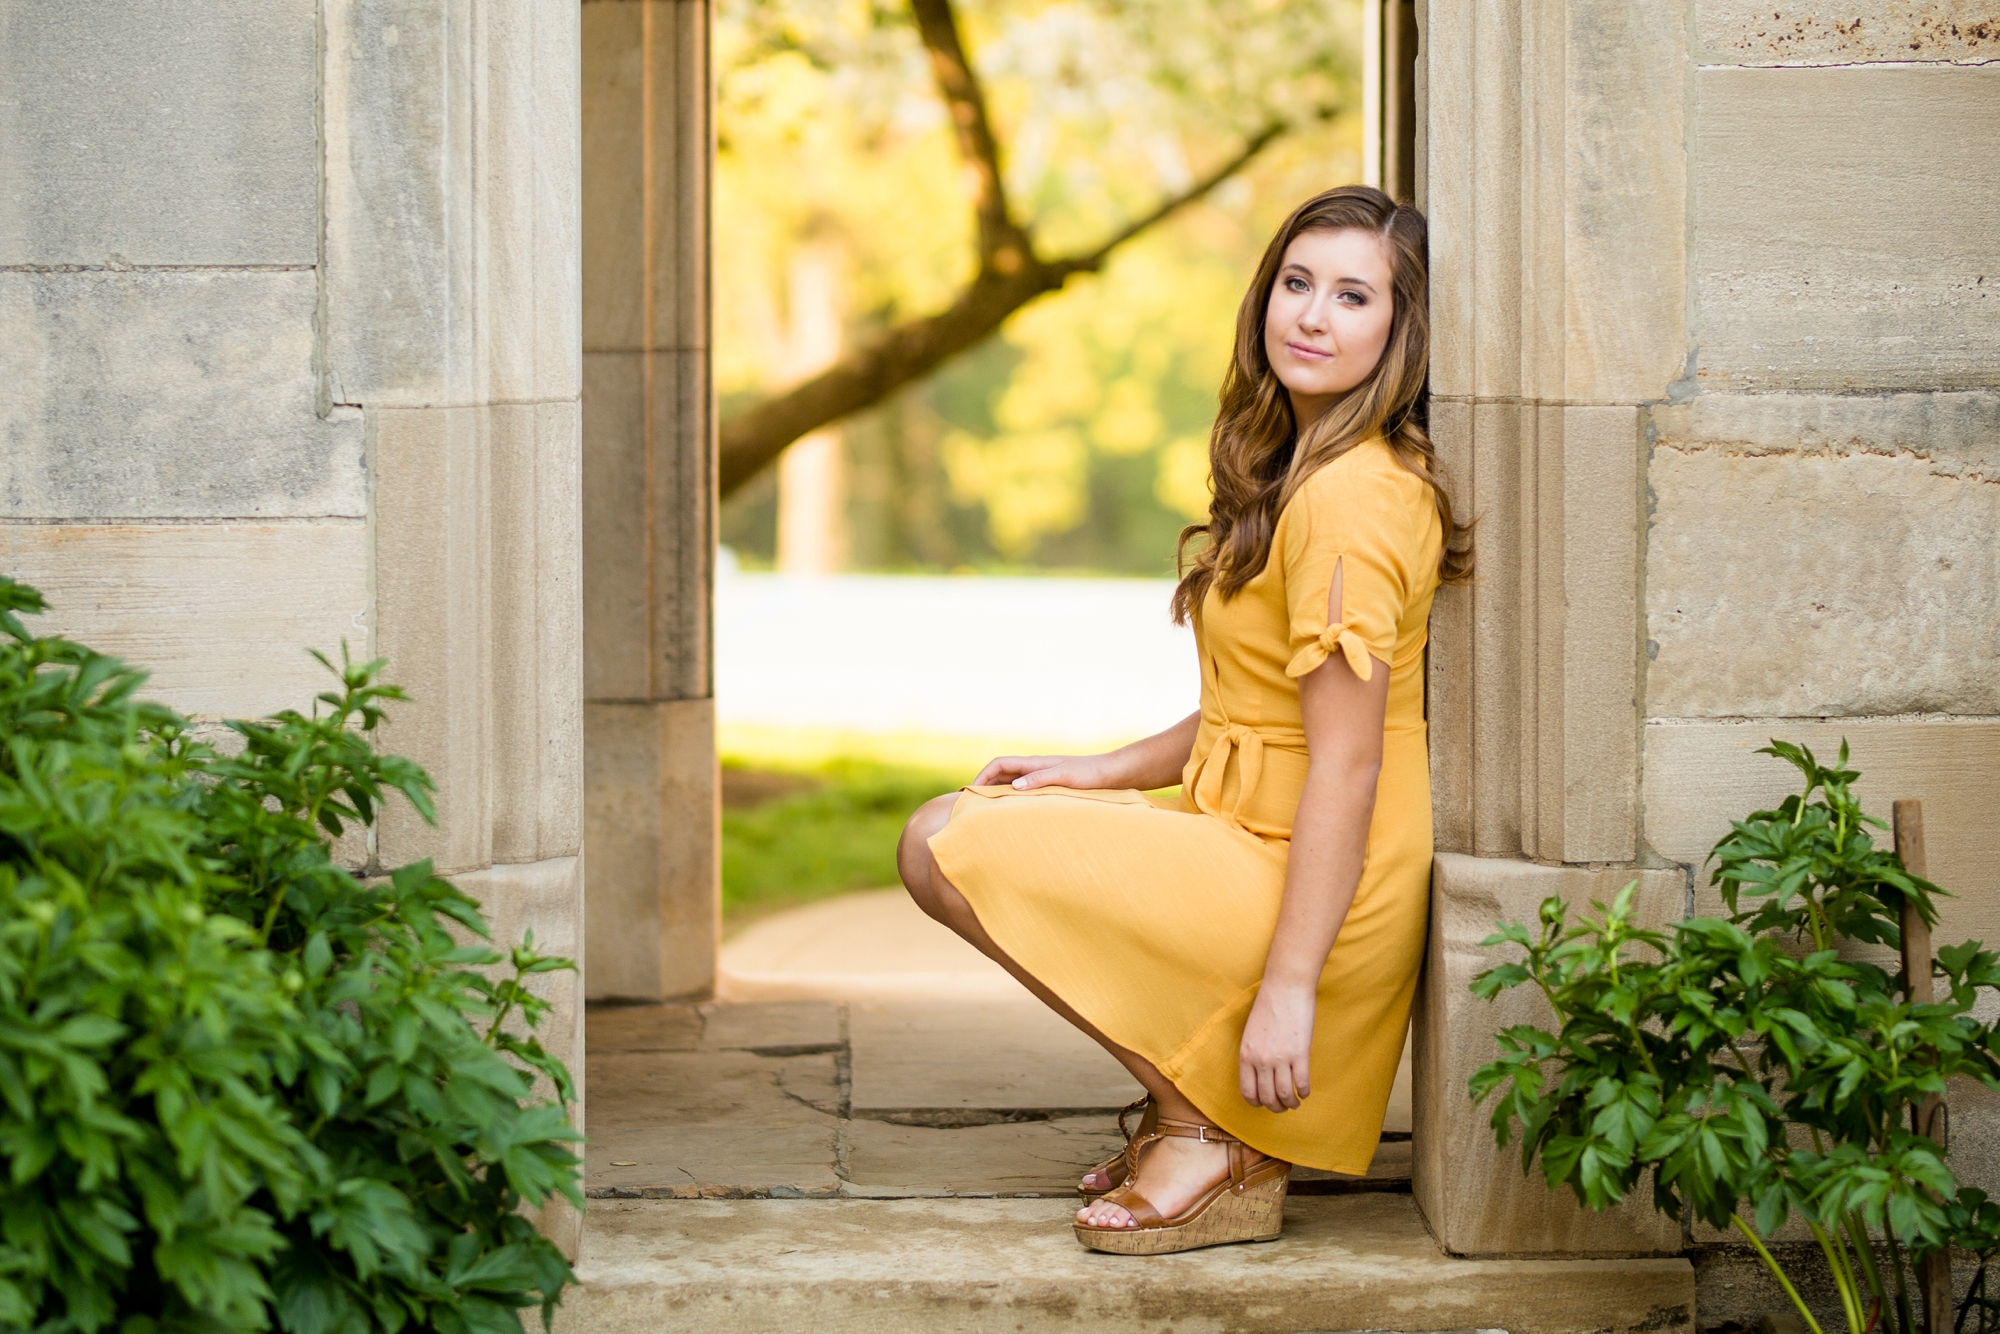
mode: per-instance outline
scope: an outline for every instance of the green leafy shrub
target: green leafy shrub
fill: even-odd
[[[1841,940],[1898,946],[1903,902],[1934,923],[1936,886],[1909,874],[1892,852],[1875,847],[1869,829],[1884,827],[1854,800],[1846,747],[1830,769],[1804,748],[1776,741],[1764,751],[1793,763],[1805,777],[1805,791],[1737,823],[1711,854],[1728,918],[1689,917],[1660,932],[1633,923],[1633,886],[1575,922],[1560,899],[1543,902],[1536,931],[1509,922],[1486,945],[1514,944],[1527,958],[1482,972],[1473,990],[1488,1000],[1513,986],[1535,985],[1555,1012],[1555,1031],[1522,1025],[1499,1034],[1500,1057],[1472,1078],[1474,1100],[1493,1099],[1491,1126],[1503,1147],[1518,1132],[1524,1171],[1539,1158],[1546,1182],[1598,1210],[1620,1201],[1650,1175],[1655,1208],[1741,1232],[1777,1277],[1815,1334],[1820,1327],[1763,1241],[1796,1212],[1805,1222],[1831,1269],[1852,1334],[1860,1334],[1886,1310],[1892,1327],[1915,1334],[1905,1263],[1957,1240],[1990,1253],[2000,1241],[2000,1212],[1956,1184],[1940,1146],[1913,1132],[1911,1110],[1957,1075],[2000,1089],[2000,1040],[1972,1014],[1978,991],[2000,988],[2000,959],[1975,942],[1937,950],[1936,971],[1950,994],[1932,1005],[1903,1000],[1902,976],[1840,953]],[[1891,1272],[1881,1273],[1870,1232],[1885,1239]],[[1994,1239],[1980,1247],[1973,1228],[1983,1220]]]
[[[524,982],[568,962],[536,955],[531,939],[505,955],[489,947],[476,904],[421,863],[365,883],[333,863],[328,844],[400,793],[429,818],[430,780],[410,761],[375,753],[368,737],[399,692],[374,680],[380,664],[344,665],[313,714],[228,724],[241,745],[209,747],[173,712],[137,698],[143,675],[82,645],[28,633],[18,615],[44,609],[36,591],[0,577],[0,1149],[9,1167],[0,1191],[0,1324],[53,1331],[260,1330],[274,1324],[291,1334],[438,1329],[445,1334],[519,1334],[519,1308],[551,1310],[572,1274],[562,1255],[521,1212],[559,1195],[580,1206],[568,1073],[531,1036],[547,1005]]]

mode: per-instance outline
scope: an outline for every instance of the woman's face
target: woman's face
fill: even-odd
[[[1386,344],[1393,317],[1392,273],[1388,251],[1381,237],[1364,230],[1348,229],[1336,231],[1318,230],[1301,233],[1288,244],[1268,302],[1264,332],[1266,357],[1290,396],[1296,420],[1301,427],[1315,419],[1341,395],[1363,382],[1378,364]]]

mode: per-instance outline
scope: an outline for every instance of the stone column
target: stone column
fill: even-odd
[[[1595,1219],[1521,1174],[1466,1099],[1465,1078],[1493,1054],[1492,1032],[1535,1013],[1526,999],[1491,1008],[1465,994],[1468,980],[1498,957],[1476,946],[1497,917],[1525,918],[1550,894],[1578,903],[1636,879],[1649,922],[1720,909],[1701,863],[1730,820],[1782,796],[1791,771],[1753,751],[1777,734],[1832,751],[1849,737],[1870,804],[1924,797],[1936,874],[1953,891],[1940,941],[1992,935],[1999,917],[1984,889],[2000,866],[1990,824],[2000,743],[2000,608],[1991,441],[2000,433],[2000,303],[1980,295],[2000,264],[2000,184],[1984,163],[2000,127],[2000,80],[1991,33],[1914,11],[1864,26],[1822,5],[1787,11],[1783,25],[1741,0],[1429,0],[1423,17],[1424,199],[1432,221],[1434,434],[1463,504],[1480,518],[1478,582],[1439,597],[1429,682],[1438,844],[1431,947],[1416,1041],[1415,1192],[1439,1238],[1454,1252],[1580,1254],[1680,1249],[1680,1231],[1639,1202]],[[2000,1122],[1968,1095],[1954,1102],[1958,1170],[1988,1188],[2000,1169]]]
[[[706,0],[592,0],[584,5],[584,598],[587,821],[591,846],[587,983],[593,998],[655,999],[712,992],[719,930],[719,829],[711,645],[714,532],[714,429],[709,356],[708,184],[711,158]]]
[[[1579,905],[1638,879],[1644,915],[1659,922],[1684,911],[1686,874],[1645,853],[1637,829],[1643,409],[1678,390],[1687,360],[1681,89],[1687,59],[1681,3],[1567,3],[1563,0],[1429,0],[1423,19],[1424,192],[1433,232],[1433,432],[1462,509],[1478,517],[1478,581],[1440,596],[1434,628],[1430,703],[1438,846],[1429,965],[1414,1047],[1416,1194],[1441,1242],[1455,1253],[1678,1251],[1681,1232],[1641,1202],[1605,1218],[1586,1217],[1499,1151],[1465,1091],[1468,1075],[1495,1054],[1491,1034],[1530,1017],[1532,1006],[1491,1007],[1467,994],[1470,976],[1498,959],[1476,948],[1498,918],[1531,919],[1541,899],[1557,894]]]
[[[480,900],[502,942],[532,928],[543,950],[573,956],[582,943],[578,14],[562,0],[168,0],[143,6],[20,0],[0,7],[0,231],[0,564],[48,592],[64,630],[154,669],[152,692],[198,719],[308,707],[325,676],[304,650],[382,657],[414,702],[391,711],[383,744],[420,762],[439,783],[435,829],[392,802],[372,847],[343,848],[358,871],[428,858]],[[545,1043],[582,1078],[580,984],[555,973]],[[549,1226],[573,1246],[578,1219],[559,1212]]]

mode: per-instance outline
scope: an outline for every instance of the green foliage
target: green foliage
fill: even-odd
[[[726,810],[723,816],[723,897],[725,913],[732,915],[800,903],[850,890],[897,885],[895,851],[902,827],[915,807],[964,781],[969,775],[952,775],[921,768],[840,758],[798,776],[809,786],[744,809]]]
[[[0,1147],[9,1167],[0,1195],[0,1323],[52,1331],[284,1330],[292,1334],[436,1329],[444,1334],[519,1334],[519,1307],[551,1309],[571,1274],[562,1256],[520,1212],[559,1194],[581,1205],[565,1107],[534,1094],[538,1075],[566,1102],[571,1080],[531,1035],[547,1004],[525,987],[528,976],[571,965],[535,954],[532,940],[505,954],[486,945],[476,904],[420,863],[366,884],[332,862],[328,841],[373,820],[392,792],[429,814],[430,780],[410,761],[377,754],[367,739],[399,691],[374,682],[380,663],[344,664],[316,712],[229,724],[240,746],[208,746],[173,712],[136,698],[143,675],[74,642],[29,634],[16,614],[44,609],[37,592],[0,576]]]
[[[1909,874],[1892,852],[1875,847],[1870,830],[1884,827],[1855,801],[1845,745],[1830,769],[1804,748],[1776,741],[1766,750],[1802,771],[1805,791],[1733,825],[1711,854],[1729,918],[1692,917],[1656,931],[1633,922],[1634,885],[1574,922],[1562,900],[1544,902],[1535,931],[1509,922],[1486,945],[1514,944],[1527,956],[1481,973],[1472,989],[1488,1000],[1517,985],[1535,985],[1555,1013],[1555,1030],[1519,1025],[1499,1035],[1500,1057],[1473,1076],[1472,1097],[1493,1102],[1491,1125],[1502,1146],[1519,1136],[1524,1171],[1539,1158],[1545,1180],[1598,1210],[1620,1201],[1650,1175],[1655,1207],[1743,1233],[1775,1269],[1761,1242],[1795,1212],[1806,1221],[1832,1268],[1854,1334],[1864,1329],[1863,1288],[1880,1304],[1892,1300],[1867,1235],[1885,1236],[1894,1260],[1895,1316],[1906,1332],[1911,1326],[1901,1257],[1943,1247],[1981,1215],[1981,1202],[1959,1192],[1940,1147],[1911,1130],[1913,1108],[1961,1075],[2000,1089],[2000,1039],[1972,1013],[1979,990],[2000,988],[2000,958],[1977,942],[1937,950],[1936,973],[1948,995],[1933,1005],[1907,1002],[1901,975],[1840,951],[1842,940],[1896,947],[1903,902],[1934,922],[1937,887]]]

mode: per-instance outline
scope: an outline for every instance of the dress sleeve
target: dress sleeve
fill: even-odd
[[[1341,652],[1357,677],[1371,680],[1376,660],[1392,665],[1399,626],[1413,587],[1404,530],[1408,525],[1408,497],[1381,476],[1330,465],[1308,481],[1288,507],[1281,546],[1289,620],[1290,658],[1285,675],[1296,679],[1316,669],[1334,652]],[[1342,575],[1342,602],[1338,618],[1329,622],[1329,594],[1336,567]]]

